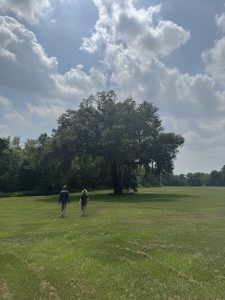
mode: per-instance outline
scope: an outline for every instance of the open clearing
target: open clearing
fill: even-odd
[[[0,198],[0,299],[30,300],[35,299],[152,299],[225,299],[225,188],[175,188],[162,188],[140,189],[137,194],[114,196],[105,191],[93,192],[89,194],[90,198],[87,217],[81,218],[78,204],[79,194],[71,194],[72,203],[68,207],[65,219],[59,218],[58,196],[41,196]]]

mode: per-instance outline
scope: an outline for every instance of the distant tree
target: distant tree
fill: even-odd
[[[54,171],[57,166],[57,159],[52,146],[52,139],[45,133],[40,135],[38,139],[34,140],[29,140],[25,143],[24,150],[24,154],[23,156],[24,160],[21,166],[20,171],[20,177],[21,187],[24,184],[31,186],[36,190],[40,190],[43,192],[47,192],[55,189],[55,178],[53,178]],[[30,173],[29,180],[24,178]]]
[[[18,190],[23,191],[33,191],[37,189],[38,183],[38,178],[37,173],[32,164],[33,163],[29,161],[24,159],[18,169]]]
[[[167,175],[163,175],[162,180],[162,184],[168,186],[186,186],[187,184],[187,179],[185,174],[176,175],[172,174],[165,174]]]
[[[216,170],[214,170],[210,173],[209,178],[209,185],[214,186],[221,186],[222,184],[222,178],[221,173]]]
[[[225,185],[225,165],[221,168],[220,172],[221,178],[221,182],[224,187]]]
[[[1,171],[0,176],[0,191],[7,192],[14,191],[18,190],[19,186],[18,173],[19,168],[22,162],[22,150],[20,146],[19,138],[15,137],[16,138],[12,138],[8,137],[9,138],[1,138],[0,141],[0,167]]]
[[[179,147],[184,143],[184,141],[183,137],[179,135],[175,135],[174,133],[160,133],[158,137],[157,137],[153,146],[153,153],[152,158],[154,162],[155,160],[155,169],[156,173],[159,179],[161,175],[166,174],[171,174],[173,170],[174,166],[174,161],[178,152]]]
[[[10,144],[10,137],[6,138],[0,138],[0,154],[5,150],[7,150],[9,148]]]
[[[204,173],[200,172],[195,172],[197,173],[188,173],[187,176],[187,184],[190,186],[203,186],[208,184],[208,175]]]

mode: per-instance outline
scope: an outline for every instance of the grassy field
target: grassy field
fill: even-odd
[[[140,190],[137,194],[117,197],[109,194],[105,191],[90,193],[90,200],[87,217],[81,218],[79,213],[78,194],[71,194],[72,202],[68,208],[65,219],[60,218],[57,196],[41,196],[0,198],[0,299],[30,300],[35,299],[158,299],[225,299],[225,188],[153,188]]]

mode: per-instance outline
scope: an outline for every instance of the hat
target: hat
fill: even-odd
[[[87,190],[85,188],[83,191],[82,189],[82,193],[87,193]]]
[[[65,185],[64,184],[62,188],[65,189],[68,187]]]

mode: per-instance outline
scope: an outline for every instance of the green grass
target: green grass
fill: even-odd
[[[59,218],[59,209],[57,196],[41,196],[0,198],[0,299],[30,300],[35,299],[149,299],[213,299],[225,299],[225,188],[154,188],[140,190],[137,194],[114,196],[105,191],[90,193],[90,199],[87,217],[81,218],[78,204],[79,194],[71,194],[72,202],[68,208],[65,219]]]

